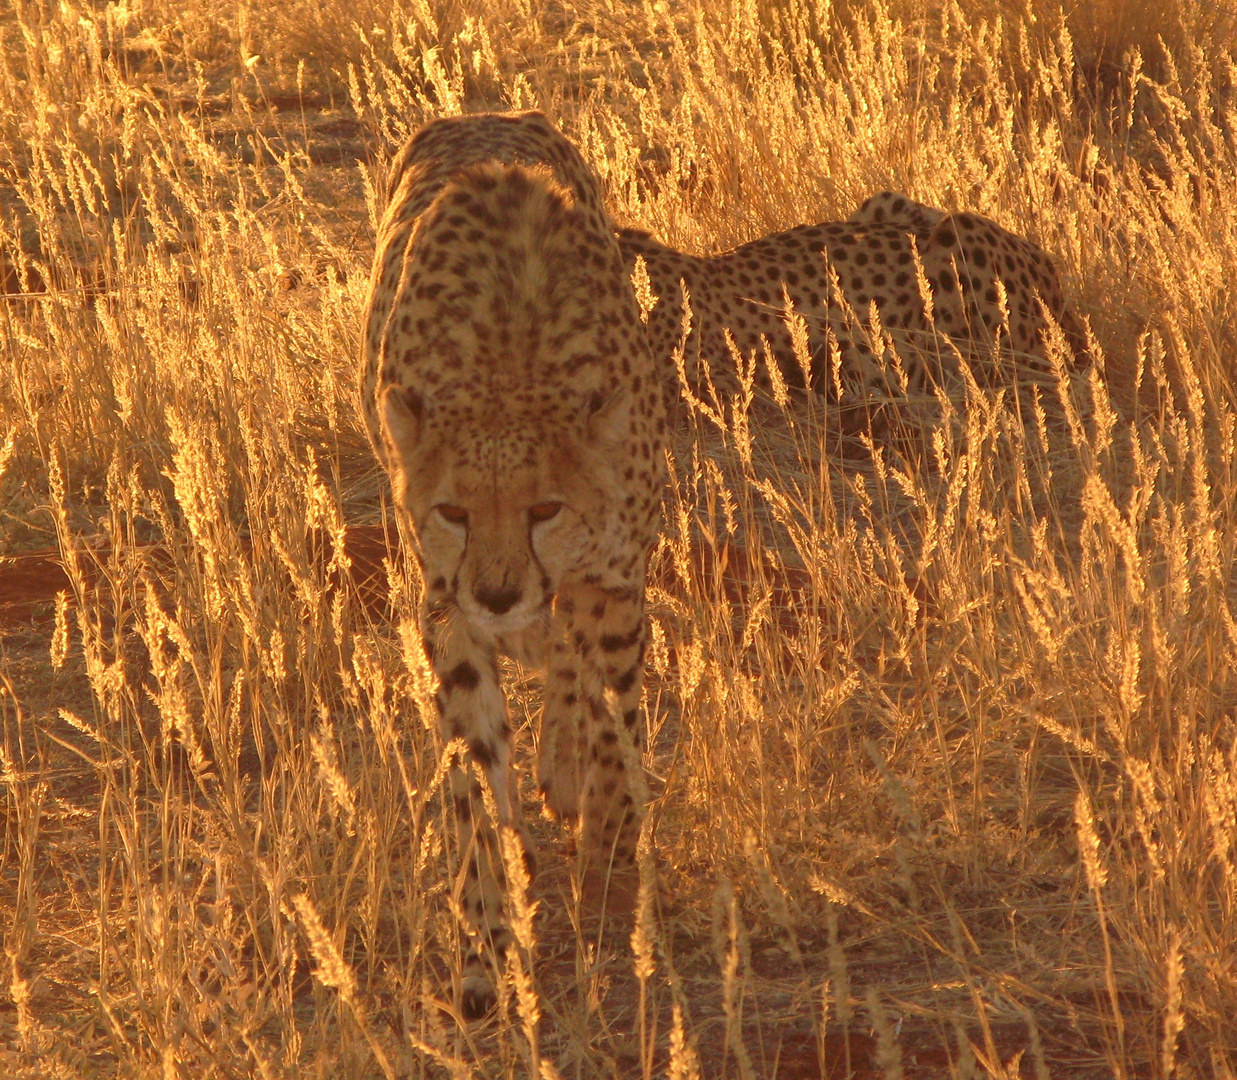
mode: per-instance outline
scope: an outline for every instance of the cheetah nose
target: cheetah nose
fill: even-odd
[[[475,597],[479,603],[496,615],[502,615],[508,612],[520,598],[522,592],[518,589],[509,586],[493,590],[480,587],[475,590]]]

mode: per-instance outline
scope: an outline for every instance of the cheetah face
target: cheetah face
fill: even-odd
[[[513,633],[544,617],[564,576],[585,565],[593,565],[611,526],[614,474],[621,456],[610,432],[623,426],[627,402],[623,394],[597,407],[582,401],[571,422],[559,408],[530,424],[530,417],[455,399],[436,400],[407,389],[392,387],[383,394],[383,424],[397,503],[411,521],[428,589],[457,604],[473,625],[493,635]]]

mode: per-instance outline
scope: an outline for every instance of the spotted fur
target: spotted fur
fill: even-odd
[[[657,532],[663,476],[664,405],[632,289],[595,177],[571,143],[538,113],[453,117],[428,124],[404,148],[394,163],[368,298],[362,364],[363,412],[375,451],[390,475],[397,505],[408,522],[425,583],[421,617],[422,645],[439,683],[436,698],[442,736],[467,746],[449,775],[464,873],[461,906],[474,944],[465,964],[463,1009],[473,1017],[491,1007],[495,992],[486,966],[499,961],[511,938],[504,906],[505,876],[493,825],[523,831],[511,769],[511,733],[496,657],[503,652],[547,667],[537,775],[550,812],[579,822],[578,846],[586,892],[601,889],[614,871],[630,874],[643,810],[638,753],[644,740],[639,712],[645,651],[644,577],[647,554]],[[491,822],[479,775],[492,791],[498,820]]]
[[[714,256],[696,257],[668,248],[643,231],[628,229],[620,232],[620,244],[629,269],[643,258],[656,303],[649,314],[648,331],[653,355],[669,373],[677,346],[683,343],[688,380],[698,392],[711,381],[726,393],[736,390],[736,369],[725,332],[744,356],[769,354],[786,385],[827,391],[842,402],[863,403],[887,398],[895,392],[889,373],[886,335],[896,345],[912,391],[928,392],[940,377],[939,358],[953,352],[936,337],[942,332],[964,347],[980,379],[996,382],[1008,357],[1043,364],[1046,309],[1065,331],[1070,348],[1081,356],[1084,340],[1065,302],[1053,261],[1039,247],[974,213],[946,213],[890,191],[868,199],[849,220],[796,227]],[[785,316],[787,299],[805,324],[810,365],[806,374],[795,354]],[[683,283],[691,313],[691,334],[683,341]],[[766,365],[756,364],[755,382],[767,391],[771,383]],[[839,378],[835,384],[830,337],[836,344]],[[1008,326],[1002,310],[997,280],[1004,285]]]

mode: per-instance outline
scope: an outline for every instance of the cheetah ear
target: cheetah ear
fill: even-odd
[[[382,424],[387,441],[397,458],[409,456],[414,452],[420,436],[426,410],[425,398],[413,388],[390,386],[382,394],[381,402]]]
[[[630,430],[632,396],[628,390],[621,388],[606,396],[603,391],[592,395],[587,402],[588,415],[587,424],[588,435],[591,442],[609,447],[620,445]]]

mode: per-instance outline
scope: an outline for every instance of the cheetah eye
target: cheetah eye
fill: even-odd
[[[468,513],[466,509],[450,504],[438,504],[434,508],[444,520],[453,525],[461,526],[467,525],[468,519]]]
[[[563,505],[560,501],[547,501],[533,505],[528,511],[530,523],[535,524],[546,522],[557,516]]]

